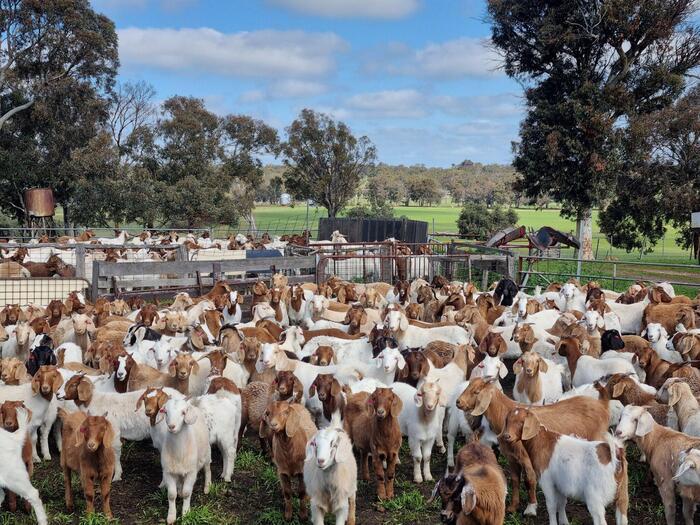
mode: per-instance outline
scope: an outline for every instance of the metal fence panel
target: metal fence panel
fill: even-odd
[[[29,279],[15,278],[1,278],[0,283],[0,305],[13,304],[25,305],[32,304],[39,306],[46,306],[53,300],[65,300],[69,293],[74,291],[86,294],[90,286],[88,280],[75,278],[33,278]]]
[[[393,238],[408,243],[427,243],[428,222],[403,219],[363,219],[341,218],[320,218],[318,240],[330,240],[333,231],[339,231],[351,242],[366,242],[383,241],[389,238]]]

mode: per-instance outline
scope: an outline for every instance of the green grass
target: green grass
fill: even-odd
[[[117,525],[120,523],[118,519],[111,519],[100,513],[92,513],[80,517],[79,521],[79,525]]]

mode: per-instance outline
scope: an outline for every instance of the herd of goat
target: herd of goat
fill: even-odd
[[[519,512],[521,481],[526,489],[525,515],[537,515],[536,487],[542,489],[550,525],[567,524],[566,499],[583,501],[595,525],[606,523],[606,508],[613,506],[617,525],[628,523],[627,442],[636,445],[658,488],[668,525],[676,524],[676,496],[681,496],[684,524],[692,525],[700,493],[700,297],[677,295],[669,283],[635,284],[622,294],[570,280],[527,295],[510,279],[502,279],[488,291],[441,277],[359,285],[333,277],[322,283],[289,284],[286,275],[274,274],[269,282],[257,281],[247,296],[221,281],[200,298],[180,293],[166,309],[134,297],[90,303],[79,292],[45,307],[8,305],[0,312],[1,369],[0,400],[0,504],[7,495],[9,511],[16,511],[18,497],[33,509],[40,524],[48,523],[41,496],[31,483],[33,462],[50,459],[49,437],[55,439],[65,480],[65,508],[74,511],[71,474],[78,473],[88,512],[94,512],[95,485],[99,486],[103,513],[111,518],[110,487],[122,478],[121,457],[122,440],[150,440],[161,455],[162,481],[168,496],[167,524],[176,522],[176,498],[182,498],[181,516],[187,514],[197,474],[204,470],[204,494],[211,484],[212,445],[220,451],[223,481],[230,481],[242,435],[251,432],[277,468],[285,520],[294,517],[293,496],[299,496],[298,518],[322,525],[326,514],[334,514],[337,524],[355,524],[357,479],[373,480],[378,500],[392,500],[401,440],[407,437],[415,483],[432,482],[432,448],[447,454],[448,471],[438,478],[431,499],[441,501],[441,521],[450,524],[502,525],[507,512]],[[510,373],[516,377],[510,398],[500,384]],[[493,449],[506,458],[510,489]],[[455,443],[462,435],[467,443],[455,453]],[[243,322],[243,309],[250,305],[250,321]]]

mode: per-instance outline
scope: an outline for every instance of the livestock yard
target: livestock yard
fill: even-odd
[[[244,524],[319,523],[337,518],[340,523],[542,524],[565,507],[570,523],[695,524],[694,506],[700,499],[700,370],[700,283],[694,266],[635,266],[639,282],[618,272],[615,281],[585,265],[581,274],[556,281],[549,273],[523,270],[524,255],[463,243],[348,242],[339,231],[323,242],[306,235],[212,238],[208,232],[147,232],[100,237],[86,231],[72,238],[10,239],[3,243],[1,333],[0,450],[7,468],[0,475],[5,494],[0,523]]]

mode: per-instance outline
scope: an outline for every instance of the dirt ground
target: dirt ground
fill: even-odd
[[[281,513],[281,496],[275,470],[269,459],[260,453],[257,439],[251,435],[246,437],[238,454],[233,483],[227,484],[216,480],[208,496],[202,493],[202,475],[195,487],[192,512],[177,522],[185,525],[241,524],[276,525],[285,523]],[[111,523],[147,525],[164,523],[167,510],[167,498],[164,492],[157,489],[161,476],[159,455],[148,442],[125,444],[122,457],[124,472],[123,481],[114,483],[111,500],[115,519]],[[396,498],[382,506],[377,503],[373,483],[359,482],[357,501],[357,523],[370,525],[391,524],[440,524],[438,503],[427,504],[434,482],[417,485],[412,482],[412,466],[405,439],[396,480]],[[51,524],[97,525],[110,523],[100,515],[82,516],[84,506],[78,480],[74,477],[73,484],[76,489],[78,510],[75,515],[66,515],[63,500],[63,479],[57,453],[51,461],[37,465],[33,479],[47,508]],[[626,449],[629,460],[630,525],[657,525],[664,522],[663,507],[646,465],[638,461],[638,450],[630,443]],[[538,497],[538,517],[532,518],[513,513],[506,517],[505,525],[532,525],[549,523],[541,492]],[[593,522],[583,505],[570,501],[567,510],[571,525],[589,524]],[[3,510],[0,514],[0,525],[33,523],[33,519],[23,512],[12,514]],[[446,456],[434,451],[431,470],[436,478],[446,470]],[[213,479],[217,480],[221,472],[221,457],[215,450],[212,467]],[[608,523],[615,523],[612,507],[607,515]],[[526,501],[525,494],[521,491],[521,501]],[[508,392],[513,385],[506,384],[505,388]],[[329,515],[325,523],[334,522]],[[700,523],[700,516],[696,514],[696,523]]]

